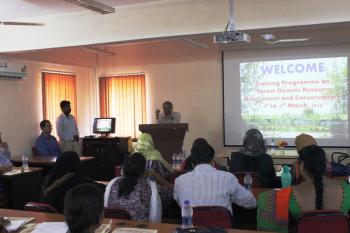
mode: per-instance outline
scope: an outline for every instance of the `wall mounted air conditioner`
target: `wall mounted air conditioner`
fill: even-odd
[[[0,79],[16,80],[25,79],[27,74],[27,70],[25,65],[12,62],[2,61],[0,59]]]

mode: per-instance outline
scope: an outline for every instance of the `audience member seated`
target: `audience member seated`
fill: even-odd
[[[317,145],[316,139],[311,136],[312,135],[305,134],[301,134],[296,137],[295,142],[296,149],[298,153],[305,147],[311,145]],[[297,161],[292,164],[291,169],[292,180],[292,184],[298,184],[304,181],[304,180],[300,174],[300,169],[298,161]],[[327,166],[327,175],[331,177],[332,172],[330,163],[327,161],[326,160]]]
[[[231,172],[254,172],[257,174],[261,187],[274,187],[276,176],[271,156],[266,153],[266,149],[265,142],[263,136],[259,130],[255,129],[249,129],[245,134],[243,141],[243,147],[245,147],[238,152],[233,152],[231,156],[230,169]]]
[[[263,193],[259,195],[257,217],[259,230],[267,230],[281,232],[288,232],[288,220],[290,215],[291,219],[296,220],[304,211],[325,210],[338,210],[346,215],[350,208],[350,187],[346,181],[339,181],[325,177],[327,165],[325,151],[317,145],[311,145],[305,147],[299,151],[299,157],[298,161],[300,166],[301,174],[305,181],[299,185],[279,190],[274,190]]]
[[[146,170],[149,171],[151,170],[156,172],[160,175],[165,178],[169,177],[172,172],[174,171],[172,167],[162,156],[159,151],[154,148],[154,144],[151,135],[147,134],[148,133],[144,133],[139,136],[137,143],[136,149],[137,150],[135,151],[140,153],[145,157],[146,161]]]
[[[216,170],[212,165],[214,154],[214,150],[209,144],[201,144],[201,145],[194,154],[191,155],[195,166],[194,170],[180,176],[175,180],[174,193],[174,198],[182,208],[185,200],[189,200],[192,206],[222,206],[228,209],[232,214],[232,203],[234,203],[245,208],[256,208],[256,200],[252,193],[239,184],[238,179],[232,174],[228,172]]]
[[[121,208],[127,210],[130,214],[133,220],[139,220],[148,221],[150,216],[150,208],[158,208],[155,206],[151,206],[151,198],[152,192],[151,185],[151,181],[146,177],[145,173],[146,159],[139,153],[134,153],[125,159],[123,166],[123,176],[114,179],[107,185],[105,195],[105,207],[113,208]],[[162,202],[162,206],[165,207],[171,203],[172,199],[172,186],[168,183],[160,176],[153,172],[152,177],[156,178],[158,192]]]
[[[37,139],[35,144],[35,148],[37,153],[37,155],[44,156],[56,156],[56,157],[60,155],[60,151],[58,143],[55,137],[51,135],[52,127],[52,126],[51,122],[47,120],[44,120],[40,122],[40,127],[42,131],[40,135]]]
[[[10,160],[11,156],[11,154],[9,148],[8,143],[2,140],[1,130],[0,132],[0,153],[1,153],[7,158]]]
[[[1,137],[1,132],[0,135],[0,174],[10,171],[12,168],[12,164],[10,160],[10,156],[11,156],[10,152],[8,148],[8,144],[6,142],[2,142]],[[0,182],[0,208],[5,208],[7,207],[7,203],[6,190],[5,186]]]
[[[68,226],[70,233],[94,233],[97,228],[101,225],[103,218],[103,193],[101,189],[96,186],[92,184],[81,184],[71,189],[67,194],[65,198],[64,205],[64,212],[65,220]]]
[[[192,156],[193,158],[192,154],[196,153],[196,151],[200,148],[202,144],[208,144],[208,142],[203,138],[197,138],[193,143],[191,150],[191,155],[187,157],[183,164],[183,170],[188,171],[192,171],[194,168],[195,167],[193,161]],[[214,159],[213,161],[213,166],[217,169],[225,171],[227,171],[226,167],[224,166],[222,166],[216,163]]]
[[[69,151],[64,153],[58,157],[54,166],[46,178],[44,182],[43,189],[43,202],[47,203],[54,207],[58,211],[62,214],[63,208],[64,196],[70,189],[80,184],[86,183],[90,183],[94,184],[100,187],[104,192],[104,185],[95,182],[89,179],[78,174],[80,167],[80,161],[79,157],[75,151]]]

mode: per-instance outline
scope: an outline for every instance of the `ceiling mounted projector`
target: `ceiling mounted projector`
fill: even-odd
[[[107,14],[114,13],[116,9],[108,5],[92,0],[64,0],[64,1],[77,5],[102,14]]]
[[[236,29],[234,17],[234,0],[228,0],[229,2],[229,21],[224,32],[220,33],[214,35],[214,43],[218,44],[235,43],[250,43],[250,37],[248,34],[241,32],[236,31]]]
[[[218,44],[225,43],[231,43],[235,42],[242,43],[250,43],[250,36],[247,34],[242,32],[234,31],[225,31],[225,32],[218,34],[214,35],[214,43]]]

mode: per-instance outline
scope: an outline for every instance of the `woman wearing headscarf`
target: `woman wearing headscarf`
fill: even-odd
[[[296,149],[298,153],[305,147],[311,145],[317,145],[317,143],[316,141],[311,135],[302,133],[295,138],[295,143]],[[299,164],[296,160],[291,166],[292,184],[297,184],[301,183],[304,179],[302,177],[300,173],[300,169]]]
[[[245,134],[243,141],[243,148],[238,152],[232,153],[230,163],[230,172],[256,172],[259,180],[262,187],[273,187],[275,180],[276,176],[271,156],[266,153],[267,150],[263,136],[259,130],[255,129],[249,129]]]
[[[296,149],[298,152],[305,147],[311,145],[317,145],[316,139],[311,136],[311,135],[302,133],[304,134],[302,134],[298,135],[295,139],[295,143]]]
[[[153,141],[152,136],[146,133],[142,133],[139,137],[137,142],[136,151],[140,153],[145,157],[146,161],[146,170],[149,171],[154,171],[160,175],[161,176],[165,178],[169,177],[172,172],[174,171],[172,167],[162,156],[159,151],[154,148],[154,144]]]
[[[104,185],[99,184],[85,177],[79,175],[80,164],[80,160],[78,154],[73,151],[67,151],[57,158],[55,165],[46,178],[43,187],[43,195],[42,193],[43,202],[47,203],[54,207],[58,212],[62,213],[63,209],[64,199],[65,195],[69,190],[77,185],[85,183],[91,183],[95,184],[100,187],[104,192]]]

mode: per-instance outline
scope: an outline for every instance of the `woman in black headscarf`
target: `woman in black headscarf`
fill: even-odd
[[[43,195],[42,193],[43,202],[47,203],[54,207],[58,212],[62,213],[63,209],[64,199],[65,195],[69,190],[77,185],[85,183],[92,183],[97,185],[102,188],[102,191],[104,191],[104,185],[98,184],[91,180],[85,177],[79,175],[80,163],[79,157],[76,152],[73,151],[63,152],[63,154],[57,158],[55,165],[46,178],[43,187]]]
[[[275,180],[276,176],[271,156],[266,153],[266,149],[265,142],[263,136],[259,130],[255,129],[249,129],[245,134],[243,141],[243,148],[239,152],[235,152],[231,154],[230,171],[233,172],[256,172],[259,180],[262,187],[273,187]]]

